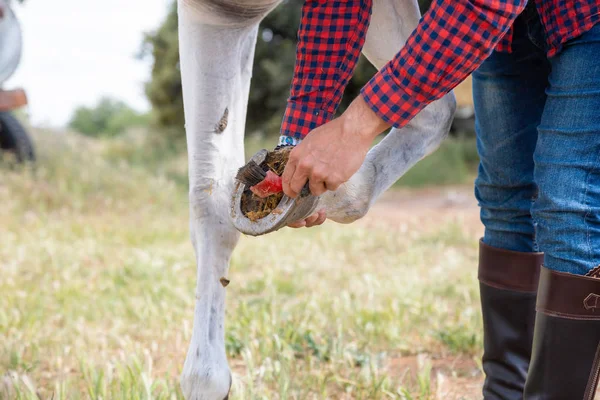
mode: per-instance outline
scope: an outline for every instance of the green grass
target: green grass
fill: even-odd
[[[454,184],[462,184],[469,183],[473,181],[479,160],[478,157],[474,138],[450,138],[443,142],[438,150],[421,161],[401,178],[397,181],[396,186],[413,187],[434,186]]]
[[[185,176],[185,157],[172,156],[162,163],[140,150],[128,149],[126,140],[96,141],[75,136],[38,132],[36,139],[40,162],[34,167],[17,169],[0,166],[0,351],[0,398],[26,398],[83,399],[181,399],[178,381],[191,334],[195,281],[195,265],[188,230],[187,194],[181,176]],[[432,362],[414,363],[409,374],[394,366],[413,355],[427,355],[426,360],[460,356],[475,360],[481,350],[480,319],[474,269],[476,262],[476,240],[450,217],[429,228],[410,223],[407,232],[383,223],[376,228],[361,224],[342,226],[331,223],[311,230],[285,230],[260,238],[243,238],[232,258],[226,322],[226,346],[234,378],[233,399],[428,399],[434,397]]]

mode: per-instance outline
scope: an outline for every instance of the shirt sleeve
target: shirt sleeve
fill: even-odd
[[[459,0],[455,1],[435,0],[431,7],[407,41],[405,47],[360,90],[363,98],[378,115],[389,124],[399,128],[407,124],[418,112],[431,102],[442,97],[462,81],[484,61],[509,30],[516,18],[525,7],[527,0]]]
[[[296,52],[296,61],[290,94],[281,126],[281,135],[296,139],[302,139],[312,130],[332,119],[340,102],[345,88],[354,71],[363,46],[371,15],[372,0],[306,0],[303,6],[301,23],[298,33],[298,42]]]

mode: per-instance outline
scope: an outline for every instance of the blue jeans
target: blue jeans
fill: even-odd
[[[544,265],[550,269],[582,275],[600,264],[600,24],[578,37],[566,43],[562,51],[550,59],[546,57],[544,33],[535,8],[529,6],[514,23],[513,53],[494,52],[473,75],[473,84],[478,150],[481,160],[475,186],[475,193],[481,208],[481,219],[485,227],[484,243],[495,247],[524,252],[541,251],[545,253]]]

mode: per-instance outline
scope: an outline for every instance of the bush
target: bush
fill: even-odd
[[[108,98],[102,98],[95,106],[91,108],[83,106],[76,109],[69,123],[70,128],[85,135],[94,137],[101,136],[115,136],[121,134],[131,127],[144,125],[148,123],[148,116],[137,112],[123,102]]]
[[[395,186],[416,187],[461,184],[472,183],[477,172],[477,168],[479,161],[477,152],[475,139],[470,137],[451,137],[442,143],[439,149],[425,158],[407,172],[403,177],[399,179]]]

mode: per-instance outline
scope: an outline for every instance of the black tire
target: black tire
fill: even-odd
[[[35,160],[34,147],[25,129],[17,119],[9,112],[0,112],[0,151],[13,153],[18,163],[31,162]]]

